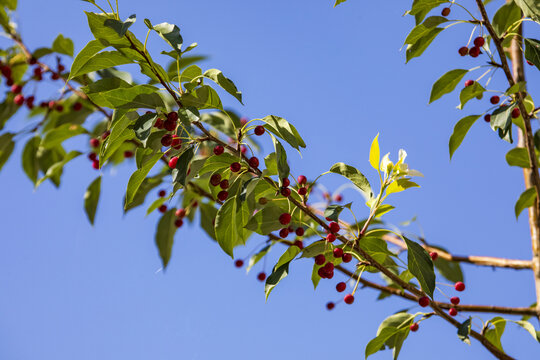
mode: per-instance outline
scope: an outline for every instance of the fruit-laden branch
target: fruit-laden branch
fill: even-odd
[[[524,170],[525,183],[527,188],[532,187],[536,189],[536,199],[533,207],[529,208],[529,221],[533,254],[532,259],[532,264],[535,280],[537,307],[537,316],[540,320],[540,178],[534,144],[530,115],[526,110],[524,102],[525,96],[524,92],[517,92],[518,106],[523,119],[524,127],[521,142],[521,146],[525,145],[529,156],[529,160],[530,164],[529,168]],[[492,38],[498,52],[504,72],[510,86],[512,86],[518,81],[525,81],[523,70],[523,56],[521,50],[521,25],[520,23],[518,35],[513,37],[512,42],[511,58],[513,63],[514,75],[510,70],[502,44],[502,39],[498,37],[491,23],[481,0],[476,0],[477,5],[481,13],[485,26]]]

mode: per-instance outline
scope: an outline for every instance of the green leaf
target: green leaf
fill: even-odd
[[[470,345],[470,340],[469,336],[471,329],[471,317],[470,317],[462,323],[460,325],[458,328],[457,334],[459,339],[464,342]]]
[[[515,205],[515,212],[516,220],[517,220],[522,211],[527,208],[534,206],[535,200],[536,202],[537,195],[536,191],[534,187],[531,187],[523,192],[520,196]]]
[[[433,28],[413,44],[408,46],[406,52],[406,62],[407,62],[414,58],[422,55],[422,54],[427,48],[439,33],[445,29],[442,28]]]
[[[17,7],[17,0],[1,0],[0,3],[1,4],[6,7],[10,10],[15,11]]]
[[[302,252],[301,258],[312,258],[316,256],[325,252],[326,250],[326,241],[322,240],[320,241],[316,241],[304,248]]]
[[[493,328],[489,328],[485,331],[483,335],[496,347],[500,350],[504,352],[501,342],[501,338],[504,332],[506,324],[506,320],[501,317],[494,317],[493,319],[489,320],[486,326],[489,324],[493,325]]]
[[[522,320],[518,321],[512,321],[517,324],[530,333],[533,338],[539,342],[540,342],[540,339],[539,332],[536,331],[533,325],[529,322],[525,320]]]
[[[114,19],[109,19],[105,20],[104,25],[113,29],[119,36],[123,37],[126,33],[129,27],[135,23],[136,19],[136,15],[134,14],[130,16],[124,22]]]
[[[452,92],[455,88],[461,81],[464,76],[468,73],[468,70],[460,69],[455,69],[446,73],[441,77],[434,83],[431,91],[429,103],[431,103],[436,100],[440,98],[444,95]]]
[[[264,160],[266,168],[264,171],[266,176],[269,176],[278,175],[277,161],[277,157],[275,152],[272,152],[266,156]]]
[[[218,172],[223,170],[229,168],[232,163],[240,161],[237,157],[225,152],[219,156],[215,155],[208,158],[204,165],[199,172],[202,175],[211,172]]]
[[[417,314],[410,314],[406,312],[399,312],[386,318],[380,325],[378,329],[377,334],[378,336],[387,327],[399,329],[400,331],[395,334],[387,339],[384,343],[387,347],[393,349],[393,358],[397,359],[402,346],[409,333],[409,329],[411,324],[413,323],[414,319]]]
[[[81,69],[90,61],[92,60],[94,56],[107,46],[103,44],[98,40],[92,40],[78,53],[73,62],[71,68],[70,74],[68,79],[74,78],[74,77],[85,73]]]
[[[5,133],[1,135],[0,136],[0,170],[1,170],[5,163],[6,163],[10,156],[13,151],[15,144],[16,143],[12,140],[15,135],[16,134],[9,133]]]
[[[229,198],[220,208],[217,213],[215,224],[215,232],[218,243],[223,250],[233,258],[233,250],[239,239],[243,238],[243,217],[237,214],[239,210],[238,201],[237,197],[235,196]]]
[[[260,119],[266,123],[264,127],[275,135],[284,140],[292,147],[299,151],[299,147],[305,148],[306,146],[303,140],[294,126],[284,119],[280,117],[272,115],[270,115]]]
[[[440,257],[433,262],[435,267],[443,277],[454,283],[460,281],[464,280],[462,271],[459,262],[448,261]],[[447,250],[441,247],[437,246],[430,246],[445,252],[449,253]]]
[[[74,54],[74,45],[72,40],[68,38],[66,38],[61,34],[60,33],[54,41],[52,46],[52,50],[58,53],[67,55],[72,57]]]
[[[270,274],[266,280],[265,287],[265,293],[266,299],[267,301],[268,297],[275,286],[288,275],[290,262],[288,262],[278,267],[280,268],[275,268],[271,274]]]
[[[84,205],[85,211],[89,221],[93,226],[100,195],[101,185],[101,176],[98,176],[89,186],[86,191],[84,195]]]
[[[500,138],[510,143],[513,143],[511,130],[512,126],[512,121],[511,114],[513,107],[511,106],[503,106],[496,109],[491,115],[490,127],[495,131],[497,131]]]
[[[172,251],[174,240],[174,236],[177,229],[175,225],[175,219],[176,221],[175,212],[176,211],[174,208],[169,210],[161,217],[157,226],[157,229],[155,237],[156,245],[157,245],[164,269],[166,269],[170,259]]]
[[[452,134],[449,141],[449,146],[450,160],[457,149],[458,149],[466,135],[472,126],[481,115],[470,115],[463,118],[458,121],[455,126]]]
[[[100,147],[100,164],[104,164],[120,147],[125,141],[133,139],[135,136],[134,131],[127,127],[137,119],[138,114],[135,112],[129,112],[116,110],[113,114],[111,131],[110,134]]]
[[[505,157],[507,162],[509,166],[515,166],[525,168],[529,168],[530,165],[529,160],[529,156],[526,148],[518,147],[513,149],[512,149],[507,153]]]
[[[268,245],[267,245],[258,252],[251,257],[248,264],[246,271],[248,274],[249,272],[253,266],[257,264],[269,251],[272,247],[272,244]]]
[[[377,336],[368,343],[365,349],[365,360],[371,355],[383,349],[386,341],[397,334],[401,332],[406,332],[410,330],[406,329],[400,329],[393,327],[385,327]]]
[[[403,44],[408,44],[412,45],[416,43],[420,39],[428,33],[432,28],[437,26],[443,23],[448,21],[448,19],[444,17],[440,16],[431,16],[422,23],[414,27],[408,35]]]
[[[405,178],[401,178],[403,179],[398,179],[394,181],[387,187],[386,192],[387,195],[394,193],[400,192],[412,187],[420,187],[419,185]]]
[[[522,10],[525,16],[532,18],[536,22],[540,23],[540,3],[536,0],[514,0],[517,4]]]
[[[160,197],[155,200],[147,210],[146,215],[147,216],[157,209],[167,201],[167,198],[162,198]]]
[[[210,79],[216,83],[226,91],[237,99],[242,104],[242,93],[240,92],[232,81],[223,75],[222,71],[215,69],[210,69],[204,72],[203,76]]]
[[[330,168],[330,172],[338,174],[343,176],[350,180],[354,184],[366,195],[369,199],[373,197],[373,193],[371,187],[367,178],[355,168],[351,166],[347,165],[343,163],[336,163]]]
[[[214,225],[214,222],[218,211],[213,205],[205,203],[199,203],[200,213],[201,211],[200,222],[201,228],[214,240],[216,240]]]
[[[66,140],[75,136],[83,134],[88,132],[81,126],[67,123],[51,130],[45,133],[43,138],[41,142],[41,146],[45,148],[52,148],[58,146]]]
[[[137,138],[142,141],[146,140],[150,135],[152,129],[157,118],[157,113],[150,113],[148,114],[144,114],[138,117],[137,121],[133,125],[133,129]]]
[[[324,212],[324,217],[332,220],[337,222],[340,214],[345,207],[351,208],[350,207],[352,203],[343,206],[334,204],[335,205],[328,205]]]
[[[113,19],[113,14],[98,14],[90,12],[85,12],[87,16],[88,22],[89,27],[95,38],[103,44],[107,46],[120,46],[128,48],[132,45],[130,43],[126,38],[119,35],[116,31],[109,27],[104,25],[106,20]]]
[[[145,108],[154,109],[160,107],[165,107],[162,99],[158,92],[158,89],[150,85],[139,85],[133,86],[118,79],[114,79],[107,78],[98,81],[88,86],[81,88],[95,104],[100,106],[115,109],[132,109]],[[121,85],[121,88],[114,88],[110,89],[114,83]]]
[[[509,27],[521,18],[521,11],[519,7],[513,2],[507,2],[498,9],[493,18],[492,24],[496,34],[500,37],[505,31],[509,30]]]
[[[521,82],[516,83],[507,89],[504,94],[508,96],[514,94],[519,93],[517,92],[522,92],[526,90],[526,82],[524,81],[519,81]]]
[[[540,41],[539,41],[535,39],[526,38],[524,39],[525,47],[525,58],[536,66],[539,71],[540,69]]]
[[[190,66],[183,70],[180,76],[180,81],[183,82],[191,82],[193,79],[198,78],[202,76],[202,71],[200,67],[196,65],[190,65]]]
[[[378,171],[379,171],[380,155],[380,151],[378,139],[379,134],[377,134],[377,135],[372,142],[370,149],[370,151],[369,160],[372,167]]]
[[[180,29],[176,25],[167,23],[163,23],[156,25],[152,28],[177,52],[180,57],[181,54],[181,49],[183,40],[180,34]]]
[[[0,104],[0,129],[1,131],[4,127],[5,123],[17,112],[20,107],[15,104],[13,100],[13,95],[7,95],[3,103]]]
[[[216,91],[212,87],[205,85],[195,89],[193,92],[185,93],[181,96],[182,103],[186,106],[192,106],[199,109],[218,109],[223,110],[223,106],[220,98]]]
[[[334,4],[334,8],[342,3],[346,2],[348,0],[336,0]]]
[[[441,0],[415,0],[413,3],[411,10],[410,9],[409,14],[414,15],[421,13],[425,15],[426,14],[433,9],[444,3],[446,3],[449,1]],[[417,22],[423,20],[423,16],[419,21],[417,18]]]
[[[37,154],[41,140],[39,136],[35,136],[30,139],[26,144],[23,150],[22,157],[22,166],[24,171],[31,181],[35,184],[38,176],[39,166],[37,159]]]
[[[187,174],[189,170],[191,162],[193,159],[195,152],[193,147],[191,147],[184,151],[179,157],[176,166],[172,172],[173,182],[180,185],[185,186],[186,184],[186,180]]]
[[[132,202],[124,208],[125,213],[126,212],[144,203],[146,197],[149,192],[153,189],[160,185],[165,174],[159,174],[153,177],[147,177],[142,183],[136,193]],[[213,230],[213,224],[212,227]]]
[[[375,213],[375,217],[380,217],[394,209],[395,207],[388,204],[381,204],[377,209]]]
[[[435,275],[433,267],[433,263],[429,254],[424,248],[415,242],[404,237],[408,250],[408,270],[414,275],[421,285],[423,291],[427,293],[431,297],[433,297],[433,292],[435,288]]]
[[[463,88],[460,93],[460,105],[459,103],[458,109],[463,109],[463,108],[468,101],[472,99],[483,95],[483,93],[487,90],[481,85],[476,81],[471,85]]]
[[[273,136],[272,135],[272,139],[274,144],[276,156],[277,164],[277,168],[280,180],[281,179],[285,179],[289,177],[290,168],[289,167],[287,160],[287,155],[285,150],[279,141]]]
[[[96,47],[87,49],[92,42],[87,45],[77,56],[73,64],[69,77],[70,79],[92,72],[110,68],[121,65],[133,63],[133,60],[125,56],[120,51],[105,51],[95,54],[95,53],[87,58],[91,51],[97,50],[101,44],[95,40]]]
[[[134,199],[135,195],[141,184],[155,164],[160,160],[163,154],[161,152],[157,152],[151,156],[146,159],[140,168],[135,171],[131,176],[128,182],[126,194],[125,210],[130,204]]]
[[[267,235],[273,231],[281,229],[283,226],[279,221],[279,216],[286,211],[273,204],[268,204],[268,205],[251,217],[246,226],[246,228],[255,232],[262,235]]]

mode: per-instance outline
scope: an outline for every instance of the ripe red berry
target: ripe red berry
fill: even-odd
[[[159,212],[164,213],[167,211],[167,206],[163,204],[164,205],[162,205],[158,208]]]
[[[216,186],[220,185],[221,180],[221,176],[218,172],[217,174],[213,174],[210,179],[210,184],[214,186]]]
[[[298,191],[299,195],[304,196],[307,194],[307,189],[304,187],[300,187]]]
[[[466,82],[465,80],[464,86],[466,87],[470,86],[474,84],[474,80],[467,80]]]
[[[221,188],[222,189],[224,190],[228,188],[229,187],[229,183],[227,179],[223,179],[225,180],[222,180],[219,184]],[[218,175],[220,174],[215,174]]]
[[[131,158],[135,155],[134,154],[133,152],[128,150],[129,151],[124,151],[124,158]]]
[[[8,78],[6,82],[7,87],[8,86],[12,86],[14,84],[14,80],[12,78]]]
[[[90,153],[88,156],[89,160],[93,161],[97,159],[97,154],[95,153]]]
[[[514,119],[519,117],[520,115],[520,109],[518,107],[514,107],[516,108],[513,108],[511,113],[511,117],[514,118]]]
[[[247,150],[247,147],[243,146],[241,146],[241,150],[242,154],[246,154]]]
[[[293,245],[298,247],[301,251],[304,248],[303,243],[301,240],[295,240]]]
[[[162,119],[158,118],[157,117],[155,124],[154,122],[154,127],[159,128],[157,129],[162,129],[164,125]]]
[[[291,194],[291,190],[289,188],[283,187],[282,187],[280,191],[281,195],[285,197],[289,197]]]
[[[217,197],[220,201],[224,201],[228,198],[228,194],[229,195],[227,191],[223,190],[218,193]]]
[[[288,187],[290,184],[290,180],[287,178],[283,178],[282,181],[282,187]]]
[[[326,259],[324,255],[322,254],[318,254],[320,255],[315,256],[315,263],[318,265],[323,265],[326,261]]]
[[[167,147],[169,147],[172,143],[172,136],[170,134],[166,134],[161,138],[161,142],[162,146]]]
[[[474,39],[474,45],[479,48],[481,48],[485,43],[485,39],[483,37],[479,36]]]
[[[262,282],[263,281],[266,279],[266,274],[264,272],[260,272],[257,276],[257,279]]]
[[[158,192],[158,196],[160,197],[164,197],[166,196],[166,192],[165,190],[161,190]]]
[[[527,60],[526,61],[528,65],[532,66],[535,64],[531,62],[532,61]]]
[[[451,303],[455,305],[458,305],[460,302],[460,298],[458,297],[452,297],[450,300]]]
[[[106,131],[101,135],[101,139],[104,140],[110,135],[111,131],[109,130]]]
[[[175,122],[178,120],[178,113],[176,112],[171,112],[167,114],[167,120],[169,120]]]
[[[455,290],[461,292],[465,290],[465,284],[462,282],[456,282],[454,286]]]
[[[480,55],[480,51],[481,52],[479,47],[473,46],[475,47],[470,48],[469,53],[470,56],[474,58],[478,57]]]
[[[65,66],[62,64],[58,64],[58,70],[59,72],[63,72],[65,70]]]
[[[491,104],[498,104],[500,100],[500,97],[496,95],[495,95],[491,97],[490,100]]]
[[[430,256],[433,262],[434,261],[438,258],[438,253],[436,252],[430,252]]]
[[[339,282],[336,286],[336,290],[339,292],[343,292],[346,288],[346,283],[344,282]]]
[[[279,222],[283,225],[288,225],[291,221],[291,215],[287,213],[282,213],[279,217]]]
[[[459,49],[458,51],[461,56],[465,56],[467,55],[469,50],[468,47],[464,46],[460,48]]]
[[[11,68],[10,67],[6,65],[1,68],[2,75],[7,78],[11,78],[12,72]]]
[[[331,262],[327,262],[324,267],[325,269],[325,270],[329,271],[333,271],[335,267],[333,263]]]
[[[83,106],[82,103],[78,102],[76,102],[73,106],[73,110],[75,111],[79,111],[81,110]]]
[[[54,80],[58,80],[60,78],[60,74],[59,74],[55,72],[53,74],[52,72],[51,79]]]
[[[354,296],[351,294],[346,294],[344,298],[344,302],[347,304],[352,304],[354,301]]]
[[[289,232],[287,228],[284,228],[280,230],[279,235],[282,238],[286,238],[289,234]]]
[[[180,139],[177,135],[173,135],[172,138],[171,147],[176,148],[174,149],[178,149],[180,148],[182,143],[182,139]]]
[[[218,156],[224,153],[224,147],[220,145],[216,145],[213,150],[214,154]]]
[[[417,331],[419,327],[418,323],[414,323],[410,325],[410,331],[415,332]]]
[[[328,234],[326,238],[327,241],[331,243],[335,241],[336,240],[336,236],[333,234]]]
[[[450,316],[454,317],[455,316],[459,313],[458,312],[455,308],[450,308],[448,312]]]
[[[352,259],[352,255],[349,253],[344,253],[342,257],[343,262],[345,263],[349,263]]]
[[[168,119],[163,122],[163,127],[168,131],[174,131],[176,128],[176,122],[172,121]]]
[[[175,220],[175,223],[174,223],[177,228],[180,228],[183,224],[183,220],[179,218]]]
[[[490,114],[486,114],[484,117],[484,121],[489,123],[491,120],[491,116]]]
[[[57,106],[56,104],[55,110],[59,112],[62,112],[64,109],[63,105],[59,104]]]
[[[450,14],[451,10],[449,7],[446,7],[442,9],[441,14],[441,15],[446,17],[447,16]]]
[[[170,159],[168,164],[169,168],[173,169],[176,168],[177,163],[178,161],[178,157],[175,156]]]
[[[305,232],[304,229],[305,228],[300,227],[298,228],[297,228],[295,232],[297,236],[303,236]]]
[[[15,84],[11,86],[11,92],[14,94],[20,94],[22,91],[22,86],[17,84]]]
[[[48,102],[48,105],[49,109],[52,109],[50,110],[54,109],[54,108],[56,104],[56,102],[52,100]]]
[[[230,165],[230,170],[235,173],[236,172],[240,171],[241,167],[241,164],[237,162],[235,162]]]
[[[235,267],[239,268],[243,266],[244,263],[243,260],[239,259],[237,260],[236,260],[234,264],[235,266]]]
[[[186,213],[185,209],[181,208],[177,210],[176,209],[175,215],[176,217],[181,218],[185,217]]]
[[[37,59],[33,57],[32,58],[28,60],[28,64],[33,65],[35,65],[37,63]]]
[[[333,302],[329,302],[326,304],[326,308],[329,310],[330,310],[334,309],[335,305]]]
[[[25,99],[23,95],[21,94],[19,94],[14,97],[14,103],[19,106],[22,106],[24,103]]]
[[[256,126],[254,131],[255,135],[260,136],[264,134],[265,132],[265,128],[261,125],[257,125],[259,126]]]
[[[301,185],[303,185],[307,183],[307,179],[304,175],[300,175],[299,177],[298,175],[297,182]]]
[[[42,71],[41,67],[38,66],[33,69],[34,76],[39,77],[41,77],[42,73]]]
[[[343,255],[343,250],[340,248],[334,248],[333,250],[333,254],[335,258],[341,258]]]
[[[338,194],[334,196],[334,200],[337,202],[341,202],[343,199],[342,195],[340,194]]]
[[[100,141],[96,138],[92,138],[91,140],[90,138],[90,143],[91,147],[94,147],[95,148],[99,146],[100,145]]]
[[[340,231],[340,227],[338,223],[336,222],[331,222],[329,225],[330,231],[333,233],[338,233]]]
[[[92,163],[92,167],[97,170],[101,167],[100,166],[99,160],[94,160]]]
[[[320,277],[322,278],[326,278],[328,277],[326,269],[324,267],[320,267],[322,268],[319,268],[317,272]]]
[[[245,124],[249,121],[247,117],[242,117],[240,120],[240,122],[242,126],[247,125]]]
[[[420,298],[419,298],[418,302],[421,307],[427,307],[429,305],[430,301],[431,300],[427,297],[425,296]]]
[[[252,157],[248,160],[248,164],[253,168],[257,168],[259,165],[259,161],[257,157]]]

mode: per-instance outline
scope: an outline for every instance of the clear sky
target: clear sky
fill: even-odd
[[[379,323],[389,314],[414,304],[394,299],[376,301],[377,293],[367,288],[358,292],[353,306],[340,305],[330,313],[323,307],[327,301],[339,299],[332,282],[326,280],[314,293],[310,279],[311,261],[293,262],[289,277],[279,284],[265,304],[263,285],[254,278],[261,265],[247,276],[196,226],[184,227],[176,236],[172,259],[164,275],[153,240],[157,213],[144,220],[145,207],[123,216],[121,197],[134,164],[124,164],[113,173],[106,169],[95,227],[89,226],[82,208],[84,190],[97,174],[83,157],[70,163],[64,174],[60,191],[46,183],[35,192],[20,167],[20,144],[0,174],[0,360],[210,359],[362,359],[366,343],[374,337]],[[460,253],[528,259],[531,254],[525,213],[516,223],[513,206],[523,189],[521,169],[508,167],[503,156],[512,146],[501,141],[482,120],[475,124],[451,163],[448,154],[448,140],[457,119],[488,107],[488,100],[472,101],[463,112],[456,109],[457,93],[427,106],[431,84],[450,68],[470,68],[479,63],[458,56],[457,49],[466,43],[471,29],[455,27],[439,36],[425,56],[406,65],[401,46],[413,19],[401,17],[411,2],[350,0],[334,10],[332,0],[272,1],[169,0],[151,1],[120,1],[121,17],[136,13],[139,20],[132,29],[141,37],[146,33],[142,18],[175,23],[181,27],[185,43],[199,42],[199,53],[211,56],[202,66],[222,69],[244,93],[245,107],[236,106],[234,98],[223,96],[223,100],[250,118],[273,114],[285,117],[296,126],[308,144],[302,158],[290,151],[292,172],[313,178],[338,161],[350,162],[375,181],[367,159],[371,141],[378,132],[383,153],[407,149],[411,166],[425,173],[421,188],[394,196],[390,203],[398,208],[387,218],[395,224],[417,215],[419,222],[410,226],[410,231],[423,231],[427,240]],[[91,37],[83,11],[91,9],[91,5],[74,0],[21,1],[17,15],[24,40],[33,48],[51,44],[59,32],[74,39],[78,52]],[[464,266],[467,288],[461,303],[527,306],[535,301],[532,272]],[[474,341],[471,346],[461,343],[454,328],[437,318],[422,323],[419,332],[410,335],[402,351],[402,359],[490,359],[488,352]],[[508,323],[502,344],[508,353],[520,359],[534,359],[540,347],[523,329]],[[540,93],[539,73],[527,68],[532,95]],[[346,189],[344,198],[356,201],[360,216],[365,209],[357,193]],[[334,190],[344,182],[331,176],[323,182]],[[156,36],[149,46],[153,52],[166,48]],[[539,39],[539,26],[527,24],[526,32]],[[248,248],[238,250],[239,256],[246,255],[259,240],[254,238]],[[374,354],[373,359],[391,359],[390,351]]]

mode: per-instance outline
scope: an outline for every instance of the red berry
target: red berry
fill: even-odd
[[[446,7],[442,9],[441,14],[441,15],[446,17],[447,16],[450,14],[451,10],[449,7]]]
[[[170,134],[166,134],[161,138],[161,142],[162,146],[167,147],[169,147],[172,143],[172,136]]]
[[[220,201],[224,201],[228,198],[228,194],[229,195],[227,191],[223,190],[218,193],[217,197]]]
[[[28,64],[33,65],[35,65],[37,63],[37,59],[33,57],[32,58],[28,60]]]
[[[220,185],[221,180],[221,176],[218,172],[217,174],[213,174],[210,179],[210,184],[214,186],[216,186]]]
[[[172,138],[171,147],[176,148],[174,149],[178,149],[180,148],[182,143],[182,139],[180,139],[177,135],[173,135]]]
[[[42,71],[41,67],[37,66],[39,67],[35,67],[33,70],[34,75],[38,77],[41,77],[42,73]]]
[[[473,46],[475,47],[470,48],[469,53],[470,56],[474,58],[478,57],[480,55],[480,51],[481,52],[479,47]]]
[[[289,197],[291,195],[291,191],[290,189],[286,187],[282,187],[280,191],[281,195],[285,197]]]
[[[326,308],[329,310],[330,310],[334,309],[335,305],[333,302],[329,302],[326,304]]]
[[[460,48],[459,49],[458,51],[461,56],[466,56],[468,53],[469,49],[465,46],[464,46]]]
[[[164,125],[162,120],[159,118],[157,118],[155,124],[154,122],[154,127],[159,128],[157,129],[162,129]]]
[[[99,169],[100,165],[99,161],[98,160],[94,160],[92,163],[92,167],[97,170]]]
[[[185,209],[181,208],[179,209],[175,212],[175,216],[179,218],[181,218],[185,217],[186,213]]]
[[[238,268],[242,267],[244,263],[243,260],[239,259],[237,260],[236,260],[234,264],[236,265],[234,266]]]
[[[289,232],[287,228],[284,228],[280,230],[279,235],[282,238],[286,238],[289,234]]]
[[[319,268],[317,272],[318,274],[321,278],[327,278],[327,273],[324,267],[320,267],[322,268]]]
[[[264,134],[265,132],[265,128],[261,125],[257,125],[259,126],[256,126],[254,131],[255,135],[260,136]]]
[[[419,327],[418,323],[414,323],[410,325],[410,331],[415,332],[417,331]]]
[[[264,272],[260,272],[257,276],[257,279],[262,282],[263,281],[266,279],[266,274]]]
[[[179,218],[180,219],[176,219],[174,224],[175,224],[176,227],[179,228],[183,225],[183,220]]]
[[[500,100],[500,97],[496,95],[495,95],[491,97],[490,100],[491,104],[498,104]]]
[[[345,291],[346,287],[346,283],[344,282],[340,282],[336,285],[336,289],[338,292],[342,292]]]
[[[458,312],[455,308],[450,308],[448,312],[450,316],[454,317],[455,316],[459,313]]]
[[[436,252],[430,252],[430,256],[433,262],[434,261],[438,258],[438,253]]]
[[[532,61],[527,60],[526,59],[527,64],[531,66],[535,65],[531,62]]]
[[[167,114],[167,120],[169,120],[175,122],[178,120],[178,113],[176,112],[171,112]]]
[[[483,37],[479,36],[474,39],[474,45],[479,48],[481,48],[485,43],[485,39]]]
[[[176,122],[168,119],[163,122],[163,127],[168,131],[174,131],[176,128]]]
[[[488,123],[491,121],[491,116],[490,114],[486,114],[484,117],[485,122],[489,122]]]
[[[333,271],[335,267],[333,263],[331,262],[327,262],[324,267],[325,269],[325,270],[329,271]]]
[[[176,167],[178,160],[178,156],[177,158],[176,156],[171,158],[168,164],[170,166],[168,167],[172,169],[176,168]]]
[[[331,222],[329,225],[330,231],[333,233],[338,233],[340,231],[340,227],[338,223],[336,222]]]
[[[17,84],[15,84],[11,86],[11,92],[14,94],[20,94],[22,91],[22,86]]]
[[[12,72],[11,68],[10,67],[6,65],[1,68],[2,75],[7,78],[11,78]]]
[[[511,113],[511,117],[514,118],[514,119],[519,117],[520,115],[520,109],[518,107],[514,107],[516,108],[513,108]]]
[[[301,185],[303,185],[307,183],[307,179],[304,175],[300,175],[299,177],[298,175],[297,182]]]
[[[50,101],[49,101],[48,105],[49,109],[52,109],[50,110],[54,109],[54,108],[56,104],[56,102],[52,100]]]
[[[12,78],[8,78],[6,82],[7,87],[8,86],[12,86],[14,84],[14,80]]]
[[[300,187],[298,191],[299,195],[304,196],[307,194],[307,189],[304,187]]]
[[[474,80],[468,80],[464,82],[465,87],[466,87],[470,86],[474,84]]]
[[[230,165],[230,169],[232,172],[236,172],[240,171],[241,167],[241,164],[237,162],[235,162]]]
[[[224,147],[220,145],[216,145],[213,150],[214,154],[218,156],[224,153]]]
[[[344,263],[347,263],[351,261],[352,259],[352,255],[349,253],[344,253],[342,259]]]
[[[282,187],[288,187],[290,184],[290,180],[287,178],[283,178],[282,181]]]
[[[343,255],[343,250],[340,248],[337,248],[333,249],[333,254],[335,258],[341,258]]]
[[[82,103],[78,102],[76,102],[73,106],[73,110],[75,111],[79,111],[81,110],[83,106]]]
[[[58,65],[58,70],[59,72],[63,72],[65,70],[65,66],[61,64]]]
[[[163,204],[164,205],[162,205],[158,208],[159,212],[164,213],[167,211],[167,206]]]
[[[298,247],[301,251],[304,248],[303,243],[301,240],[295,240],[293,245]]]
[[[62,112],[64,109],[63,105],[59,104],[57,106],[56,104],[55,110],[59,112]]]
[[[88,156],[89,160],[93,161],[97,159],[97,154],[95,153],[90,153]]]
[[[219,184],[221,188],[222,189],[224,190],[228,188],[229,187],[229,183],[227,179],[223,179],[225,180],[222,180]],[[219,175],[218,173],[217,175]]]
[[[124,151],[124,158],[132,158],[134,155],[135,154],[131,151]]]
[[[457,291],[461,292],[465,290],[465,284],[462,282],[456,282],[454,286],[456,291]]]
[[[100,145],[100,141],[96,138],[92,138],[91,140],[90,138],[90,145],[95,148],[99,146]]]
[[[288,225],[291,221],[291,215],[287,213],[282,213],[279,217],[279,222],[283,225]]]
[[[340,194],[336,195],[335,194],[334,200],[337,202],[341,202],[343,199],[342,195]]]
[[[53,80],[58,80],[60,78],[60,74],[59,74],[55,72],[56,73],[52,73],[51,78]]]
[[[421,307],[427,307],[429,305],[430,301],[431,300],[427,297],[425,296],[420,298],[419,298],[418,302]]]
[[[24,103],[25,99],[23,95],[21,94],[19,94],[14,97],[14,103],[19,106],[22,106]]]
[[[247,147],[243,146],[241,146],[241,150],[242,154],[245,154],[247,151]]]
[[[248,164],[253,168],[257,168],[259,165],[259,161],[257,157],[252,157],[248,160]]]
[[[297,228],[295,232],[297,236],[303,236],[305,232],[303,228],[302,227],[298,227],[300,228]]]
[[[451,303],[455,305],[458,305],[460,302],[460,298],[458,297],[452,297],[450,300]]]
[[[325,256],[322,254],[318,254],[320,255],[315,256],[315,263],[318,265],[323,265],[326,261]]]
[[[249,121],[247,117],[242,117],[240,120],[240,122],[242,126],[247,125],[245,124]]]
[[[104,140],[110,135],[111,131],[109,130],[105,131],[101,136],[101,139]],[[62,108],[63,110],[63,107]]]
[[[354,296],[351,294],[346,294],[344,298],[344,302],[347,304],[352,304],[354,301]]]
[[[164,197],[166,196],[166,192],[165,190],[161,190],[158,192],[158,196],[160,197]]]
[[[335,241],[336,240],[336,236],[333,234],[328,234],[326,238],[327,241],[331,243]]]

